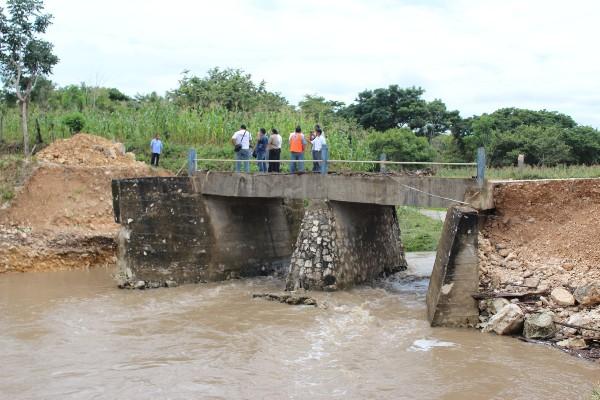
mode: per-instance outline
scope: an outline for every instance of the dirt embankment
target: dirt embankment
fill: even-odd
[[[135,155],[125,152],[124,146],[96,136],[85,134],[78,134],[69,139],[58,141],[38,153],[36,166],[7,209],[0,210],[0,273],[10,271],[53,270],[86,267],[114,262],[114,240],[118,227],[113,218],[111,184],[112,179],[142,176],[169,175],[166,171],[154,169],[143,163],[135,161]]]
[[[480,241],[480,292],[489,294],[492,298],[480,302],[482,328],[504,334],[521,334],[529,340],[547,340],[571,351],[579,351],[586,347],[587,355],[600,356],[600,180],[596,179],[511,183],[497,186],[494,193],[496,213],[488,219]],[[550,325],[538,330],[541,320],[550,321]]]

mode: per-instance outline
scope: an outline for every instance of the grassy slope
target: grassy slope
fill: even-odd
[[[398,207],[397,209],[402,241],[406,252],[421,251],[435,251],[441,235],[443,223],[420,214],[414,207]]]
[[[554,179],[577,178],[596,178],[600,177],[600,165],[589,166],[581,165],[574,165],[572,166],[540,167],[525,166],[521,171],[516,167],[490,168],[486,169],[486,178],[491,179],[512,179],[516,180],[531,179]],[[447,177],[462,177],[471,176],[476,174],[475,167],[469,168],[441,168],[436,171],[436,176]]]

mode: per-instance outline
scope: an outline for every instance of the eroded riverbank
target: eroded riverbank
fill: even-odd
[[[314,294],[328,308],[294,307],[252,298],[252,293],[280,290],[284,281],[267,278],[198,285],[150,291],[121,291],[116,288],[109,269],[0,275],[0,346],[2,350],[3,372],[0,376],[0,398],[14,399],[145,398],[284,398],[307,399],[332,398],[417,398],[472,399],[511,398],[516,399],[587,398],[600,377],[598,366],[551,349],[473,330],[430,328],[425,316],[425,296],[434,254],[408,255],[409,271],[372,287],[361,287],[345,292]]]

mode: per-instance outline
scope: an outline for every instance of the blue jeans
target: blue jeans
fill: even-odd
[[[291,173],[295,173],[296,171],[301,172],[305,171],[304,170],[304,153],[301,153],[291,152],[291,158],[292,162],[290,164],[290,171]]]
[[[235,159],[237,160],[235,164],[235,170],[236,172],[240,172],[243,163],[245,172],[248,173],[250,172],[250,165],[249,161],[250,157],[251,154],[249,149],[241,149],[240,151],[236,152],[235,153]]]
[[[268,166],[267,162],[261,160],[265,160],[267,159],[267,155],[266,151],[262,152],[257,152],[257,157],[259,172],[267,172]]]

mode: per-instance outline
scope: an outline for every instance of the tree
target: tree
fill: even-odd
[[[29,137],[27,123],[27,112],[31,94],[37,83],[39,77],[49,75],[59,60],[53,53],[53,44],[40,39],[51,23],[52,16],[44,11],[43,0],[7,0],[6,5],[8,16],[0,7],[0,68],[5,83],[15,94],[20,107],[25,156],[29,159]]]
[[[321,96],[315,95],[308,95],[307,93],[299,103],[300,110],[307,116],[320,123],[324,123],[324,121],[334,116],[337,112],[343,108],[344,104],[343,102],[328,100]]]
[[[378,131],[383,131],[395,128],[409,128],[419,136],[426,136],[430,142],[433,137],[452,129],[454,125],[461,120],[458,111],[448,111],[445,104],[439,99],[428,102],[421,97],[425,92],[421,87],[411,87],[403,89],[396,85],[390,85],[389,87],[363,91],[358,96],[355,103],[346,108],[343,113],[347,117],[355,118],[364,128],[373,128]]]
[[[488,152],[490,164],[494,166],[514,165],[519,154],[524,154],[526,163],[534,165],[553,165],[561,163],[593,163],[597,159],[596,155],[600,145],[598,133],[593,128],[581,129],[570,116],[556,112],[544,110],[537,111],[533,110],[513,108],[502,108],[491,113],[473,117],[465,121],[465,126],[461,129],[453,132],[457,145],[463,151],[465,160],[471,160],[477,147],[484,146]]]
[[[386,154],[388,160],[393,161],[430,161],[434,159],[435,155],[435,151],[424,137],[417,137],[413,132],[408,129],[391,129],[381,133],[371,135],[368,139],[368,145],[373,157],[377,159],[382,153]]]
[[[287,105],[287,101],[280,95],[266,90],[266,84],[263,80],[257,85],[252,80],[252,76],[239,69],[222,69],[216,68],[209,70],[205,78],[190,76],[188,71],[184,72],[183,78],[179,82],[179,88],[167,94],[174,102],[180,106],[193,108],[200,110],[216,107],[221,107],[231,111],[276,111]]]

